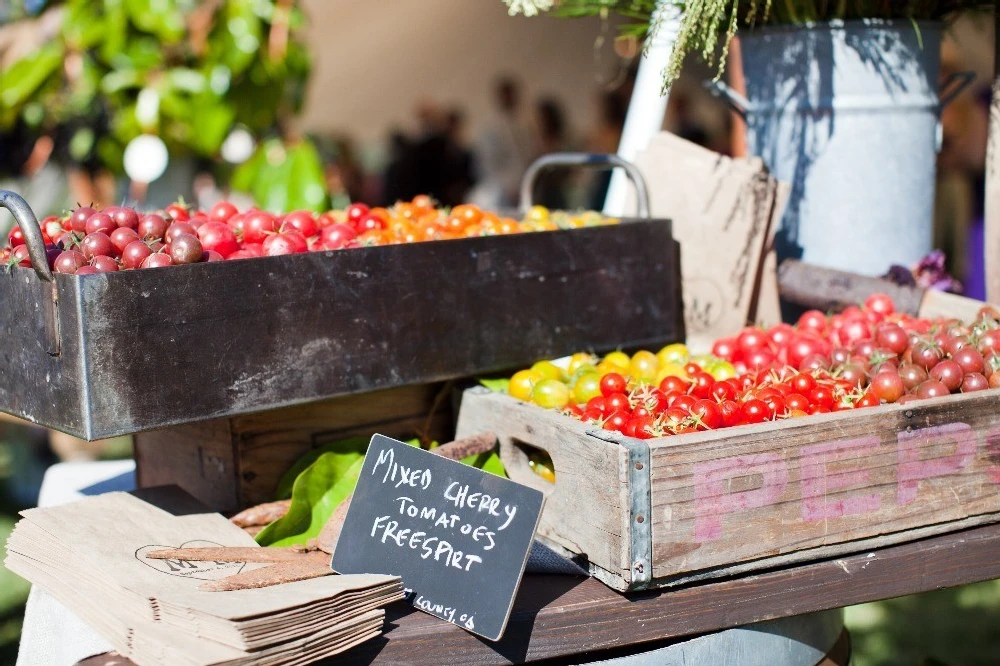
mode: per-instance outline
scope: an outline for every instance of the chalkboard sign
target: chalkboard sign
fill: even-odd
[[[533,540],[543,504],[542,492],[378,434],[373,437],[330,566],[340,574],[377,573],[401,576],[411,605],[493,641],[503,634]]]

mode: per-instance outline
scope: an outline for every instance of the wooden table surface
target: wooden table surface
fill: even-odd
[[[989,525],[834,559],[784,567],[771,571],[656,593],[620,595],[595,580],[576,577],[526,575],[503,639],[495,644],[427,615],[398,605],[387,609],[387,632],[335,659],[336,664],[507,664],[552,659],[586,653],[595,660],[606,656],[599,652],[659,642],[755,622],[1000,578],[1000,525]],[[79,666],[127,666],[131,662],[110,655],[86,660]]]

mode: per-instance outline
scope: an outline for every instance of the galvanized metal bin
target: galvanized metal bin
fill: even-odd
[[[0,327],[7,342],[0,360],[0,410],[90,440],[397,386],[425,383],[502,370],[582,349],[602,350],[679,340],[684,335],[679,283],[679,247],[666,220],[630,220],[614,226],[366,248],[93,275],[51,275],[42,260],[35,269],[15,268],[0,277]],[[0,204],[13,209],[28,238],[40,249],[41,237],[34,215],[0,192]]]

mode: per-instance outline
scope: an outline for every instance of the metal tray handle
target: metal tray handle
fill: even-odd
[[[525,214],[533,205],[533,190],[537,176],[543,170],[554,167],[582,167],[608,169],[616,167],[622,168],[633,185],[637,195],[637,217],[646,219],[650,218],[650,200],[646,183],[639,169],[631,163],[614,154],[564,153],[553,153],[541,157],[529,166],[522,179],[520,195],[520,211]]]
[[[33,268],[40,279],[46,282],[53,282],[53,276],[49,268],[47,255],[41,229],[36,217],[27,202],[19,195],[10,191],[0,190],[0,206],[10,211],[24,236]]]

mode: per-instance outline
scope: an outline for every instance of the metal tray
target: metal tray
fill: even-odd
[[[621,225],[355,249],[84,276],[51,274],[45,264],[40,230],[33,214],[17,195],[0,191],[0,205],[11,209],[26,235],[35,265],[0,274],[0,327],[8,341],[0,362],[0,411],[90,440],[391,387],[443,380],[503,370],[583,349],[603,350],[673,341],[684,338],[678,247],[666,220],[631,220]]]

